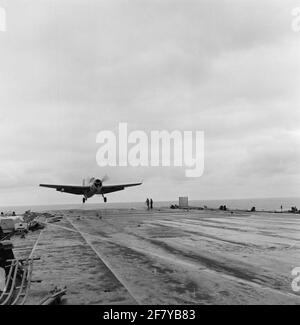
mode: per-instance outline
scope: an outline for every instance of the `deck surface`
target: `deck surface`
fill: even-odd
[[[41,233],[37,232],[28,235],[25,242],[20,240],[16,245],[16,255],[20,256],[29,249],[31,244],[38,238],[33,255],[41,257],[41,261],[35,261],[33,278],[42,279],[42,283],[32,284],[28,304],[37,303],[54,286],[68,286],[66,303],[71,304],[300,304],[300,295],[292,291],[291,284],[293,278],[291,272],[293,268],[300,266],[300,216],[291,214],[252,213],[208,211],[159,209],[153,211],[129,209],[108,209],[92,211],[82,209],[52,212],[58,215],[64,215],[62,221],[48,225]]]

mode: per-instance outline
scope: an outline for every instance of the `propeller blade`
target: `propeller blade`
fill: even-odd
[[[102,181],[102,183],[108,180],[109,178],[107,174],[105,175],[104,175],[101,181]]]

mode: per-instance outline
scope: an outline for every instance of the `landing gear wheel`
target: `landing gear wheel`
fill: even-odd
[[[83,198],[83,204],[87,201],[85,200],[87,199]]]
[[[104,198],[104,203],[108,202],[107,201],[107,198],[105,196]]]

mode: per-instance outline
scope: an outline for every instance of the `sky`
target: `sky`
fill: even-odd
[[[191,199],[282,197],[299,196],[300,182],[300,91],[300,32],[293,31],[291,10],[300,6],[299,0],[82,0],[0,0],[0,6],[6,10],[6,32],[0,32],[0,205],[18,205],[80,203],[82,198],[38,187],[38,183],[81,184],[83,177],[90,176],[101,177],[108,173],[110,184],[143,180],[143,186],[108,195],[108,201],[143,201],[150,196],[155,200],[174,200],[185,194]],[[97,149],[96,136],[101,130],[116,130],[120,122],[127,122],[130,130],[205,131],[205,167],[203,175],[198,178],[185,178],[185,167],[98,167],[96,160]],[[93,197],[91,203],[102,202],[102,197]]]

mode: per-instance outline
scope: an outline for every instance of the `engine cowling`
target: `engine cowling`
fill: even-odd
[[[92,187],[92,189],[95,191],[99,191],[97,190],[101,189],[102,185],[102,181],[100,179],[96,179],[93,184]]]

